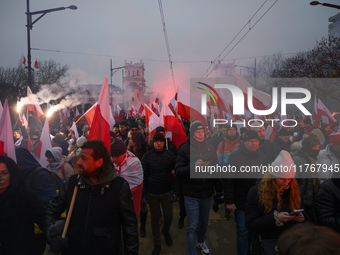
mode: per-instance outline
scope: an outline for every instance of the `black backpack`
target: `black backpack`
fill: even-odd
[[[43,171],[47,171],[50,175],[53,181],[55,189],[58,191],[59,191],[63,183],[63,180],[54,172],[50,171],[45,168],[41,167],[37,167],[30,173],[26,179],[26,184],[27,182],[28,187],[32,187],[31,186],[33,183],[35,176],[39,173],[37,172]]]

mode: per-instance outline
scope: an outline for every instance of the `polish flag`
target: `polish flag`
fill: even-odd
[[[318,113],[319,117],[323,123],[327,123],[328,124],[332,127],[337,121],[332,115],[327,108],[322,102],[319,98],[318,100]]]
[[[24,114],[22,118],[22,123],[23,123],[28,133],[29,133],[29,128],[27,120]]]
[[[273,129],[271,125],[267,125],[266,131],[265,134],[265,139],[271,141],[269,142],[273,142],[275,138],[276,134],[276,133]]]
[[[68,106],[64,108],[64,113],[66,114],[63,114],[67,117],[65,118],[69,118],[71,114],[71,110],[69,106]]]
[[[137,112],[133,104],[131,107],[131,114],[132,116],[136,116],[136,112]]]
[[[175,110],[175,104],[176,102],[175,97],[177,96],[174,96],[170,101],[168,105],[168,106],[175,116],[176,111]]]
[[[89,140],[102,140],[109,151],[110,153],[110,110],[108,88],[108,80],[106,76],[105,78],[99,98],[95,113],[91,127],[90,133],[88,139]]]
[[[76,107],[76,116],[75,121],[76,125],[79,125],[83,123],[83,119],[82,119],[80,114],[78,110],[78,107]]]
[[[144,107],[139,101],[139,107],[138,114],[141,115],[145,115],[144,111]]]
[[[22,120],[22,122],[25,127],[27,131],[28,134],[29,132],[29,128],[27,120],[25,116],[26,115],[23,115]],[[30,138],[30,135],[28,135],[28,150],[33,154],[32,142]]]
[[[110,106],[110,130],[113,130],[113,126],[115,125],[115,120],[112,113],[112,109]]]
[[[26,64],[26,59],[24,55],[23,56],[23,52],[22,55],[20,59],[20,62],[23,63],[24,67]]]
[[[168,105],[164,104],[161,111],[160,119],[163,120],[165,130],[172,133],[172,141],[176,146],[178,150],[180,144],[187,142],[187,137],[181,125],[171,110]]]
[[[29,99],[30,104],[27,104],[27,111],[31,111],[36,113],[38,120],[41,124],[40,116],[44,114],[39,104],[34,103],[35,100],[36,102],[36,95],[32,93],[32,92],[29,86],[27,86],[27,96]]]
[[[149,139],[153,139],[152,138],[155,133],[157,127],[161,125],[160,124],[159,117],[145,104],[144,103],[145,111],[145,116],[146,126],[148,127],[150,136]]]
[[[58,112],[59,118],[60,118],[60,122],[61,124],[65,124],[66,126],[66,118],[64,114],[64,110],[62,109],[61,108]]]
[[[0,120],[3,112],[3,107],[1,101],[0,102]]]
[[[73,133],[76,139],[80,138],[79,137],[79,134],[77,129],[76,124],[74,121],[71,127],[72,132],[73,130],[72,134]]]
[[[38,64],[37,58],[34,65],[34,68],[39,69]]]
[[[315,127],[319,127],[319,120],[318,107],[316,97],[315,95],[314,106],[314,125]]]
[[[99,103],[97,101],[93,106],[86,111],[84,115],[86,119],[86,123],[91,127],[95,113],[97,104]]]
[[[258,110],[267,110],[267,108],[271,100],[271,95],[261,91],[254,88],[252,90],[253,95],[252,98],[254,108]],[[245,109],[249,110],[247,102],[248,102],[248,88],[252,86],[245,80],[240,76],[236,73],[236,77],[237,87],[238,87],[243,91],[245,103]]]
[[[11,158],[16,162],[16,157],[14,144],[12,128],[7,98],[5,101],[3,112],[1,117],[0,126],[0,155],[7,156]]]
[[[206,125],[207,123],[204,117],[200,112],[201,112],[201,102],[198,98],[183,90],[179,89],[178,88],[177,99],[177,114],[181,116],[182,119],[186,118],[190,121],[195,118],[200,121],[203,125]]]
[[[123,117],[121,113],[122,110],[118,104],[117,105],[117,109],[119,122],[120,121],[124,120],[123,119]]]
[[[35,155],[38,157],[40,162],[39,162],[42,167],[46,167],[48,164],[47,157],[46,159],[45,153],[48,149],[52,148],[50,133],[49,126],[49,121],[47,117],[44,124],[44,125],[37,148]]]

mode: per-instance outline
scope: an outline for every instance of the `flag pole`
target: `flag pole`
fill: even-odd
[[[166,148],[168,151],[168,143],[167,136],[167,132],[165,132],[166,144]]]

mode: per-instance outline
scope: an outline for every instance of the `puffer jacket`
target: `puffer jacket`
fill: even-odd
[[[175,157],[172,151],[164,149],[162,151],[158,151],[154,149],[152,149],[143,156],[142,163],[144,174],[144,185],[145,189],[148,193],[157,194],[163,194],[172,190],[173,188],[173,193],[179,195],[179,187],[177,178],[173,176],[175,165]]]
[[[318,224],[326,226],[334,229],[340,233],[340,176],[340,172],[334,174],[332,179],[328,180],[321,184],[318,190],[315,201],[315,210]]]
[[[217,165],[217,156],[214,148],[211,144],[204,141],[200,143],[193,139],[191,142],[189,136],[187,142],[180,146],[176,160],[175,172],[177,177],[181,179],[183,188],[183,192],[184,196],[196,198],[206,198],[212,196],[214,193],[214,188],[218,192],[223,192],[222,183],[220,179],[205,178],[190,178],[190,169],[195,169],[195,165],[196,161],[200,159],[210,162],[210,165]]]
[[[249,189],[253,187],[261,176],[260,173],[246,173],[249,178],[225,179],[224,182],[224,198],[226,204],[235,204],[237,209],[241,210],[245,210],[247,196]],[[266,157],[259,149],[255,152],[251,152],[244,147],[244,144],[240,144],[239,148],[235,151],[229,156],[228,165],[236,167],[237,171],[240,170],[241,166],[252,166],[269,165]]]
[[[232,139],[227,135],[220,143],[217,148],[217,152],[218,161],[220,165],[225,164],[227,164],[228,160],[228,158],[233,151],[238,148],[239,144],[239,136],[237,132],[236,135],[234,139]],[[223,149],[223,145],[224,143],[224,147]]]
[[[274,161],[279,154],[280,154],[281,150],[286,150],[284,151],[290,152],[290,148],[292,143],[289,139],[285,144],[284,142],[279,136],[275,136],[275,138],[273,142],[272,143],[273,154],[272,156]]]
[[[69,209],[73,193],[75,186],[79,186],[67,234],[69,248],[62,255],[75,254],[94,255],[117,254],[119,253],[121,233],[123,233],[124,249],[124,254],[138,254],[139,240],[138,242],[137,220],[129,185],[124,179],[113,173],[108,182],[91,185],[81,176],[79,180],[75,174],[69,178],[63,183],[62,187],[57,196],[52,199],[46,210],[46,216],[45,221],[48,229],[58,220],[61,213]],[[52,237],[48,236],[49,240]]]
[[[336,155],[332,152],[330,143],[328,144],[326,148],[320,151],[320,152],[317,158],[316,163],[322,165],[320,166],[320,170],[318,173],[319,179],[320,177],[320,182],[323,182],[331,177],[333,171],[327,170],[328,171],[323,171],[323,166],[327,165],[327,168],[330,169],[335,170],[335,169],[340,167],[340,159],[336,157]]]

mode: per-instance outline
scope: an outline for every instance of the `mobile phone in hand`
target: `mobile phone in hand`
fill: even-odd
[[[293,216],[298,215],[300,211],[301,212],[302,212],[305,210],[303,209],[298,209],[293,211],[288,215]]]

